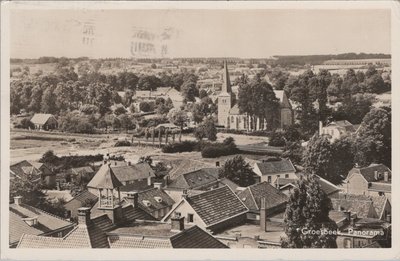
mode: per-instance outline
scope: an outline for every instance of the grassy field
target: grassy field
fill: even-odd
[[[117,155],[124,155],[126,159],[136,162],[142,156],[154,156],[157,160],[166,159],[186,158],[191,159],[200,159],[203,161],[215,162],[215,159],[201,159],[200,152],[196,152],[173,154],[163,154],[159,148],[150,146],[145,146],[142,139],[142,146],[122,147],[114,147],[116,140],[121,138],[130,140],[132,137],[125,134],[109,134],[95,135],[73,134],[50,132],[27,131],[17,130],[11,130],[10,151],[12,163],[24,160],[39,160],[42,155],[48,150],[53,150],[58,156],[69,155],[88,155],[100,153],[104,154],[109,153]],[[241,135],[229,134],[224,134],[218,133],[218,141],[222,141],[229,136],[233,137],[238,145],[243,145],[263,142],[266,141],[266,137],[253,137]],[[189,135],[184,135],[181,140],[194,140],[193,136]]]

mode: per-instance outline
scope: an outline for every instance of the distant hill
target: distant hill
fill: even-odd
[[[345,54],[327,55],[313,55],[291,56],[274,56],[275,60],[274,63],[285,66],[286,65],[302,65],[309,64],[314,65],[321,64],[325,61],[333,59],[339,60],[362,59],[390,59],[392,55],[388,54],[384,54],[380,53],[378,54],[354,53],[343,53]]]

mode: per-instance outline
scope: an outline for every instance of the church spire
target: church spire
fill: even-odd
[[[230,93],[232,92],[231,87],[229,76],[228,65],[226,59],[224,62],[223,77],[222,93]]]

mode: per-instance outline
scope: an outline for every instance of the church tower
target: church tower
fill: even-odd
[[[218,125],[224,126],[226,128],[230,127],[229,126],[229,112],[231,108],[232,104],[232,93],[228,70],[227,61],[224,61],[223,78],[223,83],[221,92],[218,97]]]

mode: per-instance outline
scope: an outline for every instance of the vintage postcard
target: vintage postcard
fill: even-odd
[[[399,259],[399,179],[395,173],[400,169],[396,157],[397,138],[399,105],[399,74],[399,63],[400,3],[395,1],[235,2],[121,2],[14,1],[2,2],[1,19],[1,254],[4,259],[57,260],[117,260],[223,259],[227,260],[292,259]]]

